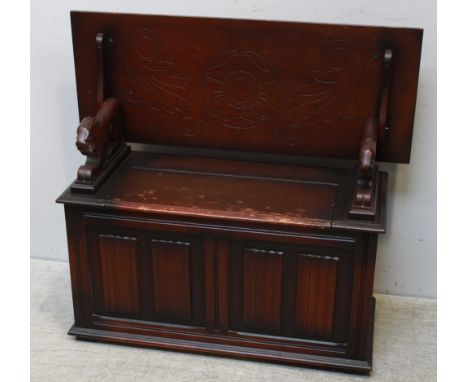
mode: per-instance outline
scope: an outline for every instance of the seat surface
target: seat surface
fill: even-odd
[[[57,201],[68,204],[97,205],[120,210],[144,212],[160,214],[206,218],[320,228],[331,228],[335,226],[346,228],[383,230],[380,222],[352,222],[348,220],[347,213],[354,184],[354,170],[349,168],[337,168],[265,163],[236,160],[216,159],[142,152],[132,152],[96,195],[72,195],[68,189]]]

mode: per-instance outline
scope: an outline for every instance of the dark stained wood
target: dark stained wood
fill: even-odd
[[[89,182],[95,179],[98,172],[104,164],[106,157],[112,155],[114,150],[122,143],[122,126],[120,121],[121,105],[117,98],[110,98],[103,102],[95,117],[84,117],[77,130],[77,136],[76,145],[78,149],[83,155],[87,156],[87,161],[86,165],[80,167],[78,171],[78,181],[85,182]],[[116,147],[107,154],[106,151],[108,143]]]
[[[418,29],[371,27],[261,21],[71,12],[79,109],[82,122],[78,129],[77,148],[88,157],[75,182],[56,200],[65,206],[75,323],[69,332],[77,338],[259,360],[368,374],[372,366],[372,347],[375,304],[372,295],[378,234],[386,230],[387,174],[379,171],[375,161],[409,162],[422,34]]]
[[[360,298],[361,298],[361,304],[359,312],[360,316],[359,325],[360,323],[360,332],[359,341],[356,341],[357,352],[361,358],[369,358],[372,354],[372,347],[373,343],[372,338],[374,323],[373,319],[375,306],[375,300],[372,295],[377,247],[378,235],[370,235],[366,234],[364,238],[364,252],[362,268],[361,267],[363,273]]]
[[[379,134],[379,141],[384,142],[388,135],[390,131],[390,119],[389,112],[390,108],[391,92],[393,77],[393,70],[392,63],[393,53],[392,49],[386,49],[384,53],[384,61],[383,76],[380,98],[380,102],[378,114]]]
[[[322,256],[310,254],[300,254],[298,263],[296,315],[296,332],[303,333],[320,337],[331,337],[333,333],[333,329],[335,310],[335,300],[337,281],[337,274],[338,268],[337,263],[339,259],[336,257]]]
[[[96,37],[96,44],[98,52],[98,72],[97,95],[97,106],[99,109],[107,97],[107,92],[108,82],[106,76],[107,71],[105,67],[105,47],[107,40],[105,33],[98,33]]]
[[[376,154],[377,128],[377,122],[374,118],[370,118],[367,123],[361,144],[359,157],[358,168],[359,175],[358,176],[358,190],[355,196],[355,205],[362,207],[370,207],[372,203],[372,184],[373,178],[371,177],[375,174],[374,167]]]
[[[372,368],[370,363],[365,360],[355,359],[351,359],[344,361],[340,358],[332,356],[325,356],[304,352],[277,350],[270,345],[263,348],[244,346],[247,344],[235,345],[228,343],[224,344],[220,342],[210,343],[205,340],[200,340],[196,342],[156,335],[148,336],[141,333],[134,333],[130,334],[125,332],[119,333],[107,330],[103,330],[91,328],[72,326],[68,333],[75,336],[79,339],[129,345],[141,346],[160,349],[173,350],[220,356],[235,357],[249,360],[281,363],[293,366],[302,366],[319,368],[337,371],[343,371],[358,374],[369,374]],[[251,338],[250,342],[254,342]]]
[[[203,244],[204,260],[205,288],[205,311],[206,327],[209,329],[215,329],[217,326],[217,305],[216,298],[217,300],[216,279],[215,242],[210,239],[205,239]]]
[[[385,228],[385,220],[380,218],[381,203],[376,202],[377,211],[373,220],[364,221],[348,218],[352,195],[355,185],[355,168],[334,168],[317,166],[277,165],[266,163],[165,155],[154,153],[132,152],[94,197],[72,195],[66,192],[60,200],[69,204],[80,200],[80,204],[97,205],[124,211],[142,211],[188,217],[198,217],[283,225],[297,225],[314,228],[327,228],[334,227],[337,218],[343,218],[350,229],[368,229],[383,232]]]
[[[273,331],[278,331],[281,325],[282,269],[282,252],[252,248],[247,248],[243,250],[244,262],[243,281],[244,279],[243,292],[243,325],[248,328]]]
[[[123,104],[126,141],[135,142],[333,157],[356,159],[364,124],[368,117],[377,116],[385,51],[390,48],[394,51],[392,97],[399,102],[391,102],[392,130],[379,151],[377,160],[393,162],[409,162],[422,37],[421,29],[372,27],[264,21],[71,12],[80,118],[96,113],[97,58],[95,36],[103,31],[112,41],[107,50],[106,59],[114,65],[109,65],[113,93]]]
[[[214,337],[201,328],[177,325],[168,332],[168,320],[163,320],[164,326],[157,328],[158,319],[142,321],[126,321],[117,314],[114,321],[102,310],[92,311],[88,326],[110,331],[108,338],[112,338],[117,324],[119,328],[119,336],[125,336],[125,343],[137,343],[130,339],[147,338],[140,343],[149,345],[148,328],[154,333],[154,346],[159,346],[158,336],[169,338],[175,349],[188,341],[210,342],[214,353],[220,354],[231,346],[239,346],[236,355],[242,357],[246,354],[266,354],[273,349],[279,349],[277,354],[269,359],[281,362],[287,362],[288,357],[298,357],[297,349],[301,348],[301,361],[297,360],[297,364],[326,367],[324,356],[345,357],[346,351],[349,347],[346,343],[355,325],[350,323],[350,302],[359,303],[350,294],[359,295],[359,287],[352,287],[351,281],[354,277],[352,271],[352,264],[356,263],[359,270],[361,233],[350,234],[345,232],[320,230],[303,232],[298,231],[296,237],[286,230],[282,233],[276,232],[274,236],[269,235],[270,228],[257,229],[253,231],[248,227],[239,227],[229,233],[223,229],[222,224],[217,231],[211,224],[207,232],[202,222],[181,224],[171,220],[163,221],[145,216],[118,215],[106,213],[99,209],[91,209],[86,213],[77,211],[75,218],[78,226],[86,225],[89,229],[89,239],[114,232],[113,237],[125,232],[134,237],[140,236],[146,240],[153,240],[154,236],[143,234],[147,232],[157,232],[157,236],[171,240],[190,241],[189,236],[186,240],[181,234],[202,237],[209,233],[220,238],[217,245],[212,239],[205,239],[204,252],[205,269],[199,267],[196,273],[206,282],[205,296],[208,300],[206,306],[206,328],[211,328],[216,332],[220,329],[226,337]],[[319,336],[307,336],[307,342],[302,339],[303,335],[290,332],[287,337],[272,338],[269,333],[285,334],[284,322],[279,331],[250,329],[252,333],[244,334],[250,328],[243,326],[242,306],[244,278],[243,253],[244,248],[270,249],[277,252],[284,250],[283,263],[294,264],[294,259],[305,253],[317,253],[322,256],[342,256],[338,270],[336,291],[337,311],[335,315],[340,334],[324,343],[321,337],[319,343],[313,340]],[[283,301],[295,301],[296,289],[282,287],[277,295]],[[229,252],[228,268],[229,274],[227,280],[219,280],[226,272],[225,256],[228,242],[222,237],[228,237],[234,246]],[[281,273],[274,272],[276,280],[293,277],[294,273],[283,273],[294,268],[285,264],[281,269]],[[347,360],[343,365],[355,365],[344,367],[349,370],[356,368],[364,372],[369,370],[368,366]],[[277,244],[245,241],[252,237],[276,239]],[[229,331],[225,330],[226,320],[223,312],[227,306],[229,314]],[[141,248],[148,248],[148,254],[142,253],[140,257],[152,256],[151,246],[142,243]],[[295,322],[295,308],[286,320]],[[152,300],[155,296],[142,292],[142,298]],[[240,323],[237,327],[235,317],[240,314]],[[199,295],[195,301],[200,301],[204,299]],[[90,240],[91,250],[96,245]],[[97,269],[97,265],[91,265],[90,269]],[[292,279],[292,284],[296,285],[298,280]],[[226,300],[225,288],[229,291]],[[204,269],[206,274],[200,273],[200,269]],[[102,311],[107,316],[99,316]],[[123,333],[129,333],[129,338]],[[149,302],[142,301],[142,305]]]
[[[96,37],[97,59],[97,70],[98,75],[97,82],[97,111],[95,116],[88,116],[83,118],[77,130],[76,146],[81,153],[87,157],[85,165],[81,166],[78,170],[76,183],[71,187],[73,191],[94,193],[129,151],[123,140],[122,111],[121,101],[114,97],[107,97],[108,83],[106,73],[105,56],[106,34],[98,33]]]
[[[83,294],[85,292],[81,282],[82,276],[81,267],[83,263],[82,258],[84,251],[80,251],[79,240],[78,238],[82,236],[79,232],[78,227],[78,223],[81,217],[80,212],[72,207],[65,207],[65,212],[67,235],[68,252],[69,260],[70,273],[72,288],[72,294],[74,314],[75,324],[80,325],[84,325],[86,321],[86,314]]]
[[[218,307],[218,326],[221,331],[227,331],[229,328],[229,311],[230,307],[229,292],[229,285],[230,281],[229,276],[229,244],[227,240],[218,240],[217,257],[217,262],[218,266],[217,273],[217,280],[218,284],[217,288],[218,292],[217,295],[218,299],[217,303]]]
[[[231,246],[229,272],[230,329],[239,333],[250,331],[265,333],[261,324],[254,325],[245,322],[246,306],[251,310],[248,314],[262,324],[264,312],[264,301],[275,301],[274,306],[281,306],[281,317],[275,320],[275,330],[266,331],[283,337],[316,338],[338,342],[346,342],[349,337],[350,305],[353,277],[353,261],[359,261],[359,253],[354,242],[347,244],[332,240],[331,236],[327,236],[321,243],[308,240],[293,244],[284,237],[280,237],[278,243],[243,240],[239,238]],[[260,258],[245,264],[245,257],[249,250],[258,253]],[[276,264],[274,272],[265,269],[262,260]],[[264,259],[259,255],[271,253],[272,259]],[[252,290],[247,293],[244,288],[248,284]],[[275,259],[273,254],[280,254],[281,260]],[[264,280],[263,271],[271,278]],[[269,289],[265,286],[265,281],[271,284]],[[272,319],[272,312],[264,314]],[[275,274],[275,281],[271,277]],[[256,279],[251,275],[256,274]]]
[[[231,176],[225,173],[195,172],[180,170],[163,169],[134,167],[125,172],[121,172],[122,178],[116,180],[122,187],[116,186],[109,201],[119,205],[137,208],[141,206],[154,212],[163,211],[177,214],[196,215],[227,218],[235,220],[250,220],[280,222],[286,223],[292,221],[296,224],[300,223],[321,226],[330,227],[337,185],[297,179],[288,183],[278,177],[267,177]],[[306,204],[299,201],[309,199]]]
[[[357,168],[356,184],[353,199],[349,213],[350,217],[374,220],[377,207],[377,193],[379,189],[377,184],[378,180],[378,168],[375,163],[377,148],[378,123],[376,118],[372,117],[368,119],[365,127],[361,143]]]
[[[106,313],[114,313],[135,315],[139,313],[139,299],[138,272],[137,243],[136,238],[105,235],[99,235],[99,249],[102,283],[102,300],[103,308]]]
[[[154,285],[155,303],[155,310],[157,315],[166,318],[172,318],[184,320],[189,320],[191,317],[191,289],[190,266],[190,243],[188,242],[165,240],[161,239],[157,240],[152,239],[152,254]]]

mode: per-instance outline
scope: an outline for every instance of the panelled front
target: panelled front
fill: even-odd
[[[103,311],[112,314],[119,314],[133,316],[137,316],[140,311],[140,294],[138,270],[139,266],[139,242],[137,238],[133,237],[105,234],[98,234],[99,255],[98,262],[95,262],[96,270],[96,298]]]
[[[190,257],[190,243],[186,242],[164,240],[161,239],[157,240],[152,240],[151,244],[153,269],[154,299],[155,312],[163,317],[183,319],[187,320],[191,318]]]
[[[79,282],[74,284],[74,305],[80,299],[81,306],[73,333],[110,338],[116,334],[126,342],[166,347],[168,343],[175,344],[174,349],[208,350],[221,354],[251,355],[255,353],[261,360],[266,352],[274,351],[277,360],[292,359],[303,365],[323,364],[321,360],[356,359],[357,366],[367,371],[368,329],[372,315],[370,299],[372,285],[366,269],[372,270],[376,242],[362,235],[328,231],[309,232],[260,230],[253,232],[208,225],[192,225],[169,220],[145,220],[138,217],[85,212],[80,225],[70,225],[70,229],[76,229],[79,238],[76,242],[79,253],[75,262],[71,263],[71,270],[78,276]]]
[[[298,254],[296,298],[296,308],[295,327],[297,332],[325,337],[331,337],[333,333],[334,312],[337,281],[337,276],[339,257],[324,256],[309,254]]]
[[[347,342],[351,315],[351,300],[353,280],[354,251],[347,249],[341,250],[323,247],[313,247],[297,245],[280,245],[276,243],[254,242],[231,242],[229,261],[229,297],[230,301],[229,330],[241,332],[251,332],[283,336],[327,340],[338,342]]]
[[[154,320],[181,323],[188,323],[202,325],[204,320],[204,262],[200,239],[191,236],[179,235],[170,235],[162,233],[150,233],[150,250],[152,267],[153,316]]]
[[[231,238],[227,235],[205,235],[197,231],[179,232],[129,227],[123,221],[120,226],[102,223],[87,227],[88,257],[92,288],[92,313],[102,316],[137,319],[149,322],[203,327],[239,335],[247,333],[296,339],[323,341],[343,346],[353,340],[356,329],[353,323],[352,306],[360,278],[356,271],[362,264],[362,247],[354,237],[338,238],[323,236],[319,239],[304,239],[292,241],[288,238],[276,237],[274,242]]]
[[[105,316],[124,317],[179,324],[204,325],[204,297],[203,254],[201,250],[201,242],[198,238],[183,234],[179,235],[162,232],[93,226],[87,229],[88,260],[92,294],[91,299],[92,313]]]

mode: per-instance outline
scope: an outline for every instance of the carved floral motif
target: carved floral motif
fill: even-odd
[[[265,59],[255,52],[231,50],[224,52],[208,67],[205,78],[209,94],[208,98],[210,115],[218,120],[223,126],[234,129],[252,129],[262,122],[272,119],[275,105],[279,91],[279,84],[274,78],[272,67]]]
[[[304,140],[308,129],[324,128],[339,121],[353,120],[352,102],[348,99],[346,91],[347,85],[344,81],[347,70],[353,67],[353,45],[348,41],[334,40],[325,42],[319,47],[327,57],[325,67],[309,71],[304,76],[304,81],[298,84],[284,99],[284,104],[287,109],[287,118],[283,121],[276,120],[276,108],[281,104],[279,100],[281,87],[272,64],[263,55],[250,50],[231,50],[222,52],[206,67],[201,90],[205,102],[203,106],[209,117],[224,127],[239,130],[252,129],[269,122],[275,127],[271,133],[289,145],[300,145]],[[169,59],[162,57],[157,35],[149,29],[140,29],[135,31],[125,45],[124,51],[126,68],[133,87],[127,94],[127,101],[133,104],[140,104],[157,113],[164,113],[177,119],[177,123],[183,135],[196,135],[195,119],[189,112],[197,102],[196,95],[187,77],[180,73],[177,64]]]

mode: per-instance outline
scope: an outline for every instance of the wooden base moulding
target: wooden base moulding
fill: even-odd
[[[267,347],[260,341],[256,347],[251,346],[254,340],[249,340],[247,346],[237,342],[234,335],[231,342],[225,334],[218,336],[209,333],[201,334],[196,338],[181,335],[167,338],[167,335],[159,336],[157,330],[153,331],[149,329],[145,332],[140,333],[123,331],[93,329],[80,327],[73,325],[68,333],[80,340],[95,341],[125,345],[130,345],[210,355],[230,357],[254,361],[272,362],[290,365],[336,370],[340,370],[351,373],[369,375],[372,368],[372,357],[373,325],[375,309],[375,299],[373,299],[368,355],[365,360],[358,360],[350,358],[341,358],[326,356],[318,354],[308,354],[297,348],[289,350],[279,350],[272,346]]]

